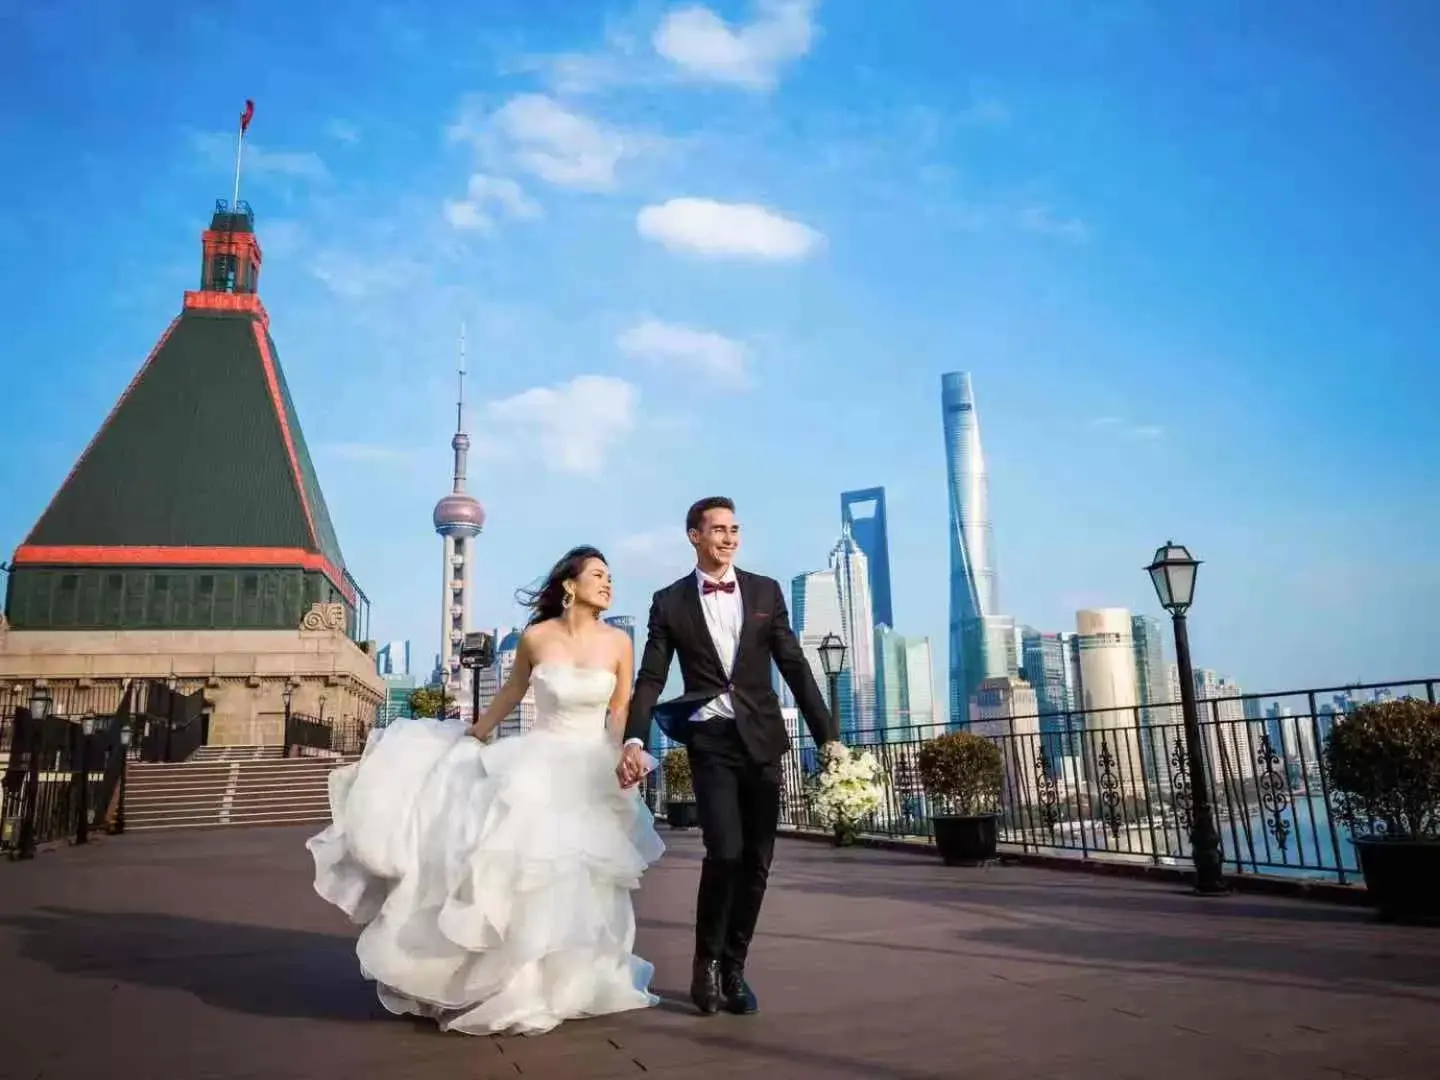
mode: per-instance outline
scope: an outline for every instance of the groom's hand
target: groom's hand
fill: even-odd
[[[645,773],[644,752],[643,746],[634,742],[625,744],[616,771],[617,778],[622,788],[630,788],[636,785],[643,777]]]

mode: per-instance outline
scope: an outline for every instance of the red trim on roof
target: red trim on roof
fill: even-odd
[[[323,555],[297,548],[235,547],[116,546],[28,545],[16,549],[12,562],[17,565],[123,566],[262,567],[298,567],[323,573],[353,604],[357,602],[354,590],[345,580],[343,573]]]
[[[27,535],[27,541],[51,510],[59,496],[66,488],[129,396],[138,384],[145,373],[163,349],[182,317],[178,315],[168,326],[141,366],[120,396],[84,450],[77,458],[62,484],[58,487],[42,514],[37,518],[35,524]]]
[[[320,539],[308,498],[293,438],[289,426],[283,397],[281,393],[274,358],[270,351],[264,329],[257,322],[253,328],[272,401],[279,423],[297,492],[301,502],[314,548],[321,549]]]
[[[259,324],[268,327],[268,314],[258,294],[250,293],[230,293],[210,291],[188,291],[184,292],[184,308],[188,310],[215,311],[248,314],[255,316]]]

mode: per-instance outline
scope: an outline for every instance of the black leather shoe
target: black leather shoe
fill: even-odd
[[[721,988],[720,966],[718,961],[696,961],[691,984],[691,999],[702,1014],[711,1015],[718,1013],[724,1001]]]
[[[721,976],[720,987],[726,1011],[736,1015],[748,1015],[758,1012],[758,999],[745,978],[743,968],[737,967],[725,970]]]

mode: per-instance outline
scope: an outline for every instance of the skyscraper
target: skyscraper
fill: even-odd
[[[1106,749],[1114,758],[1112,770],[1119,784],[1128,791],[1140,790],[1144,782],[1138,712],[1137,685],[1131,613],[1126,609],[1112,608],[1077,612],[1077,643],[1081,676],[1082,701],[1087,741],[1083,748],[1086,769],[1092,780],[1107,769],[1102,757]]]
[[[867,559],[869,584],[875,623],[891,627],[895,626],[892,608],[885,491],[883,487],[844,492],[841,496],[842,527],[847,527]]]
[[[1039,729],[1042,746],[1058,776],[1062,757],[1075,757],[1079,752],[1071,715],[1080,707],[1080,683],[1078,653],[1075,634],[1066,632],[1054,633],[1042,632],[1026,627],[1022,632],[1021,666],[1025,680],[1034,687],[1040,716]],[[1072,725],[1070,741],[1065,738],[1067,724]]]
[[[906,639],[882,622],[874,628],[876,726],[879,742],[917,737],[907,730],[910,726],[909,686],[907,672]]]
[[[907,637],[905,641],[907,689],[910,724],[915,730],[909,737],[917,738],[933,736],[934,732],[928,728],[936,723],[934,695],[934,677],[931,644],[929,637]]]
[[[819,645],[827,634],[836,633],[849,646],[841,611],[840,592],[836,579],[836,571],[832,568],[796,575],[792,580],[792,618],[795,632],[818,685],[828,695],[828,682],[819,653]],[[851,740],[855,729],[855,717],[850,684],[851,667],[847,659],[846,670],[839,676],[834,707],[842,739]]]
[[[376,671],[382,676],[411,675],[411,649],[409,640],[388,642],[378,648],[376,655]]]
[[[869,585],[868,561],[847,526],[842,526],[842,534],[830,554],[829,560],[837,588],[842,626],[841,635],[848,646],[847,660],[854,718],[853,738],[862,743],[874,742],[876,736],[875,687],[874,615]]]
[[[936,733],[929,728],[934,722],[933,672],[928,637],[909,638],[901,635],[882,623],[875,627],[875,655],[876,741],[903,742],[931,737]]]
[[[452,491],[438,502],[433,513],[433,524],[443,543],[440,675],[448,695],[469,705],[468,680],[460,662],[460,649],[472,624],[473,608],[473,551],[475,539],[484,527],[485,513],[479,501],[466,491],[466,466],[470,440],[464,429],[463,393],[465,372],[464,331],[462,327],[459,343],[457,429],[451,443],[454,456]]]
[[[987,632],[987,620],[998,613],[996,574],[993,559],[993,535],[988,506],[988,483],[969,372],[953,372],[942,375],[942,413],[946,452],[949,517],[950,581],[949,632],[949,686],[951,723],[963,723],[969,721],[969,704],[979,684],[985,677],[1007,675],[1006,665],[991,655],[1000,633]]]
[[[1132,615],[1132,636],[1137,682],[1137,698],[1141,708],[1141,724],[1146,728],[1154,728],[1165,723],[1169,713],[1163,706],[1168,705],[1168,681],[1161,625],[1157,619],[1143,615]],[[1166,771],[1163,757],[1161,732],[1147,731],[1144,740],[1144,762],[1147,776],[1152,783],[1157,782]]]

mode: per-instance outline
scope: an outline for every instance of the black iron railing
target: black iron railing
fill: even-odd
[[[1188,753],[1178,703],[1118,709],[979,719],[959,726],[886,724],[881,716],[866,737],[846,741],[877,756],[882,769],[882,805],[861,827],[862,834],[930,841],[933,806],[919,781],[919,747],[941,731],[963,728],[994,741],[1002,750],[1005,778],[998,809],[1000,843],[1025,851],[1176,866],[1189,866],[1191,796]],[[1351,838],[1372,824],[1346,821],[1337,809],[1322,755],[1330,730],[1356,704],[1389,696],[1435,700],[1440,679],[1203,699],[1200,703],[1202,756],[1227,871],[1357,882],[1360,873]],[[782,823],[798,830],[822,828],[808,797],[808,781],[818,762],[807,737],[788,755],[782,766]]]
[[[131,730],[133,690],[127,690],[113,715],[106,716],[33,715],[28,708],[17,708],[8,718],[8,756],[0,786],[0,847],[11,859],[32,857],[38,845],[65,840],[86,843],[92,830],[122,831],[127,732]]]
[[[362,752],[372,726],[365,720],[353,717],[313,717],[292,712],[285,720],[285,756],[321,756],[354,755]]]

